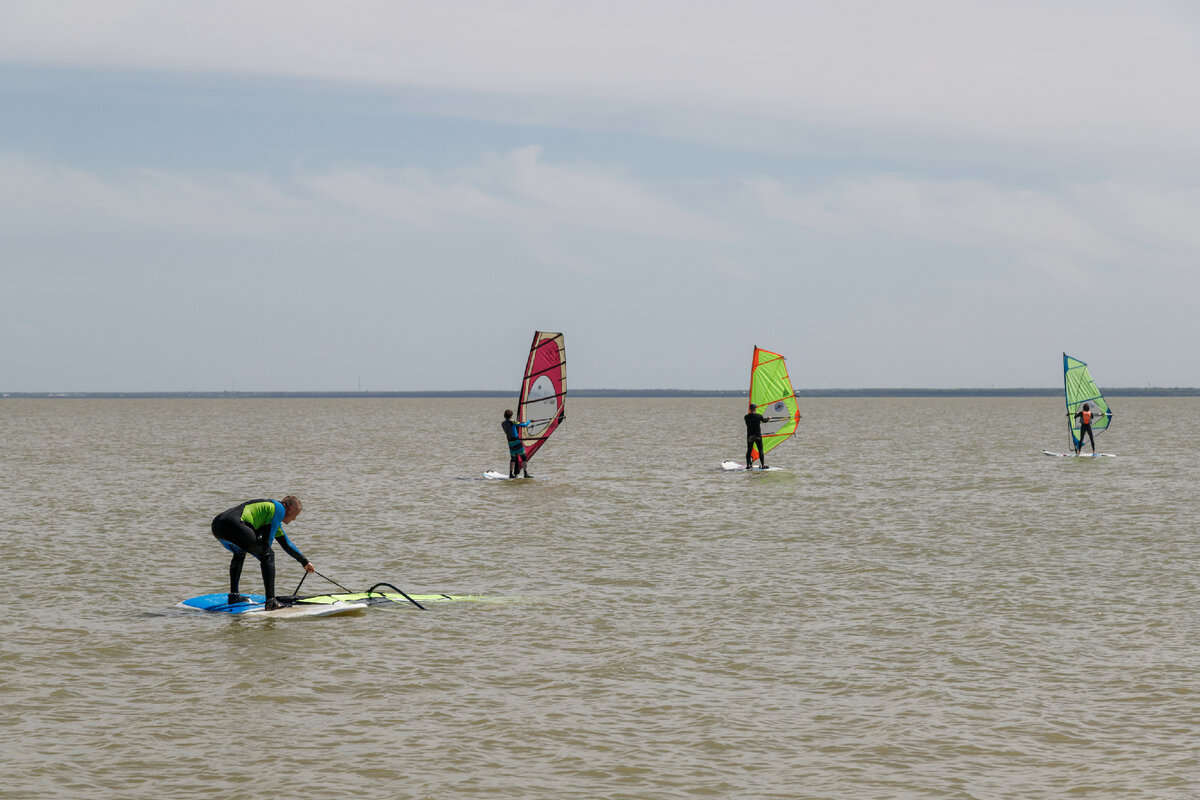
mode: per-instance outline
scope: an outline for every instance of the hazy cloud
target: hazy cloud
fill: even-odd
[[[322,195],[366,216],[376,215],[427,227],[443,227],[467,221],[546,232],[557,227],[576,228],[671,238],[727,239],[730,234],[720,223],[687,210],[633,180],[594,166],[547,163],[538,147],[531,146],[438,174],[417,168],[392,172],[347,168],[306,177],[305,183]]]
[[[0,197],[0,207],[10,219],[21,218],[26,224],[49,227],[62,231],[99,225],[132,226],[142,230],[198,231],[231,234],[269,234],[305,229],[319,223],[306,202],[286,187],[266,176],[230,173],[188,173],[136,168],[109,174],[70,165],[44,163],[12,154],[0,154],[0,181],[7,189]]]
[[[1093,271],[1116,264],[1154,266],[1164,248],[1199,254],[1200,237],[1189,220],[1200,214],[1200,193],[1186,189],[1163,190],[1114,182],[1068,186],[1056,193],[1045,190],[1003,188],[976,181],[946,181],[890,175],[838,180],[832,187],[799,192],[771,179],[754,179],[746,184],[766,215],[821,233],[849,237],[883,233],[894,238],[973,247],[1005,255],[1011,260],[1037,267],[1070,286],[1086,286]]]
[[[546,163],[537,147],[528,147],[440,173],[415,167],[391,171],[368,167],[351,167],[294,175],[287,179],[255,174],[168,171],[137,168],[109,173],[35,161],[15,154],[0,155],[0,180],[8,189],[0,199],[0,205],[59,228],[65,224],[135,224],[139,227],[263,234],[328,227],[339,221],[362,227],[383,220],[442,230],[479,224],[545,235],[560,227],[675,239],[724,239],[732,235],[721,223],[685,209],[633,180],[622,178],[596,167]]]
[[[668,109],[734,114],[802,125],[817,119],[845,127],[888,128],[911,133],[1085,148],[1195,148],[1200,140],[1200,107],[1187,101],[1200,68],[1200,28],[1195,10],[1183,3],[1066,2],[929,0],[891,4],[857,0],[835,4],[752,0],[736,5],[700,0],[587,4],[524,0],[503,3],[352,0],[341,2],[187,0],[10,0],[0,8],[0,59],[7,61],[233,74],[248,73],[543,98],[548,109],[559,99],[621,102],[633,127],[642,117]]]

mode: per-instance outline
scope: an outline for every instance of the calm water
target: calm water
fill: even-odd
[[[567,423],[532,463],[533,482],[485,482],[482,471],[507,467],[499,400],[0,400],[0,530],[8,614],[0,619],[0,797],[5,798],[976,798],[1196,798],[1200,781],[1199,400],[1113,397],[1115,424],[1099,441],[1116,459],[1047,459],[1039,450],[1065,446],[1061,404],[1053,399],[803,400],[800,435],[772,454],[778,473],[721,473],[719,461],[743,456],[742,400],[569,400]],[[356,589],[385,579],[407,590],[486,594],[509,601],[373,611],[360,617],[284,622],[183,615],[172,608],[183,597],[226,589],[228,559],[207,529],[213,515],[247,498],[297,493],[306,506],[289,535],[325,575]],[[292,591],[302,572],[281,553],[279,591]],[[250,562],[242,588],[259,591],[257,568]],[[314,576],[304,589],[333,588]]]

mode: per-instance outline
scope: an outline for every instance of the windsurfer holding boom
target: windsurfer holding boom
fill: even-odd
[[[753,465],[753,456],[756,447],[759,455],[759,461],[761,469],[767,469],[761,430],[761,423],[772,421],[780,418],[765,417],[756,411],[757,406],[751,402],[749,406],[749,412],[744,418],[747,428],[747,438],[746,469],[751,469]]]
[[[315,568],[288,539],[281,525],[291,523],[303,509],[299,499],[293,495],[289,495],[280,500],[258,500],[248,501],[219,514],[212,522],[211,531],[220,543],[233,554],[230,564],[230,590],[228,601],[231,606],[246,599],[238,593],[239,581],[245,555],[249,553],[259,560],[264,587],[266,609],[271,610],[280,606],[274,592],[275,570],[272,543],[277,538],[285,551],[303,565],[306,572],[314,572]]]
[[[509,447],[510,457],[509,478],[518,478],[518,473],[523,471],[525,479],[530,477],[527,470],[526,452],[518,430],[520,428],[528,427],[531,423],[529,421],[518,423],[512,421],[513,410],[505,410],[502,425]]]
[[[1097,412],[1091,410],[1088,403],[1084,403],[1080,411],[1076,412],[1074,416],[1080,423],[1080,429],[1077,437],[1076,454],[1080,454],[1082,449],[1084,433],[1086,433],[1091,445],[1091,452],[1095,454],[1095,443],[1091,423]]]

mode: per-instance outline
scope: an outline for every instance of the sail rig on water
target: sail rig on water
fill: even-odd
[[[784,356],[755,346],[752,361],[749,397],[749,403],[758,406],[758,412],[771,419],[762,425],[764,455],[795,434],[801,415],[798,409],[798,402],[788,373]]]
[[[1083,404],[1087,403],[1092,414],[1091,428],[1094,436],[1107,429],[1111,423],[1112,413],[1108,404],[1091,376],[1086,363],[1063,352],[1063,359],[1067,425],[1070,439],[1070,449],[1072,453],[1081,447],[1083,442],[1080,438],[1081,424],[1080,420],[1076,415],[1081,409]]]
[[[788,373],[784,356],[755,346],[752,359],[749,398],[749,404],[757,405],[757,411],[768,419],[761,426],[764,453],[769,452],[795,434],[801,417],[796,396]],[[736,462],[726,460],[721,466],[727,470],[743,468]],[[760,456],[755,447],[751,456],[757,460]]]
[[[531,422],[529,426],[521,429],[527,460],[531,458],[565,419],[566,372],[565,341],[562,333],[535,331],[522,382],[517,415],[517,422]]]

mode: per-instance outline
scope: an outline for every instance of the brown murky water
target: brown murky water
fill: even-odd
[[[1055,399],[804,400],[800,435],[771,454],[778,473],[722,473],[719,462],[743,453],[740,400],[568,400],[568,422],[532,463],[533,482],[485,482],[482,471],[507,466],[497,400],[0,400],[0,532],[6,589],[0,628],[0,798],[888,798],[1192,798],[1200,781],[1199,401],[1113,397],[1114,425],[1099,443],[1119,458],[1078,461],[1041,456],[1066,441]],[[179,599],[225,588],[227,557],[207,529],[214,514],[247,498],[298,493],[306,509],[288,533],[324,574],[355,589],[386,580],[406,590],[485,594],[506,602],[381,610],[354,617],[284,622],[179,613]],[[299,565],[278,553],[281,591],[300,581]],[[259,590],[257,570],[247,567],[242,588]],[[333,589],[314,576],[304,589]]]

